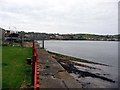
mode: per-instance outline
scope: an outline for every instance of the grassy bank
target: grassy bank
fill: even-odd
[[[30,83],[31,81],[31,66],[26,64],[26,58],[29,58],[27,57],[31,58],[32,54],[32,49],[30,48],[14,47],[12,46],[3,46],[2,49],[2,87],[5,88],[19,88],[23,82],[24,80],[26,83]]]

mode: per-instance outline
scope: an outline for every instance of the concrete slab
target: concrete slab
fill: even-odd
[[[36,46],[39,59],[40,65],[39,64],[40,68],[40,85],[41,83],[40,87],[43,88],[63,88],[67,90],[71,88],[80,88],[82,87],[80,83],[75,80],[63,67],[56,61],[58,60],[53,59],[49,53],[44,49],[40,49],[39,45],[36,43]]]

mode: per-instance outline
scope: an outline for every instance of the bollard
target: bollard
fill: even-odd
[[[31,58],[27,58],[26,61],[28,65],[31,65]]]

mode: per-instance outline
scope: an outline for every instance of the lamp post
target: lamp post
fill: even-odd
[[[23,47],[24,35],[24,31],[21,31],[21,46]]]
[[[44,36],[43,34],[42,43],[42,49],[44,49]]]

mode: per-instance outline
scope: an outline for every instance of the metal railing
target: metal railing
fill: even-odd
[[[34,86],[34,90],[39,90],[40,88],[40,77],[39,66],[38,55],[35,47],[35,43],[33,41],[33,53],[32,66],[32,85]]]

